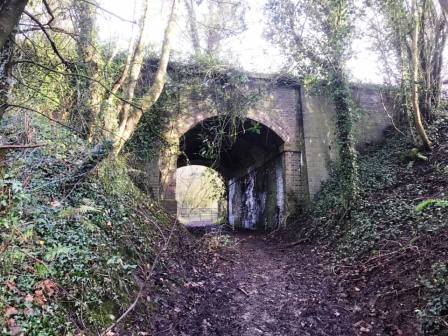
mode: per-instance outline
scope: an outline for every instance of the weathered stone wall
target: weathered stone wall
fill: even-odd
[[[307,95],[302,95],[303,107],[304,133],[309,191],[311,196],[315,195],[320,189],[322,183],[329,178],[329,165],[337,159],[337,144],[336,139],[335,116],[334,108],[327,97],[321,96]],[[362,86],[352,87],[352,95],[356,105],[358,106],[358,115],[359,119],[356,125],[356,139],[358,146],[358,150],[364,148],[367,144],[379,142],[383,137],[384,130],[392,125],[392,121],[394,117],[394,112],[391,101],[386,94],[382,93],[380,89],[376,87]]]
[[[380,87],[364,85],[352,87],[352,95],[355,102],[359,108],[359,120],[357,124],[357,142],[361,150],[368,144],[380,142],[384,136],[384,130],[388,127],[392,126],[394,118],[396,120],[396,113],[393,107],[393,103],[387,92],[383,92]]]
[[[320,96],[313,96],[303,94],[303,109],[304,135],[306,159],[306,166],[308,178],[308,186],[310,195],[313,195],[319,191],[322,182],[328,178],[328,168],[331,162],[335,161],[337,150],[336,146],[335,121],[334,110],[326,97]]]

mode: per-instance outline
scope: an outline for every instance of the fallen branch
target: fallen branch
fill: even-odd
[[[301,244],[307,242],[311,240],[309,238],[305,238],[285,245],[286,248],[290,248]]]
[[[238,287],[237,288],[237,289],[247,296],[248,296],[249,298],[250,294],[242,288]]]
[[[376,304],[378,300],[382,299],[387,296],[391,295],[395,295],[397,297],[407,292],[415,290],[420,288],[424,286],[420,285],[416,285],[414,286],[409,288],[403,289],[399,291],[395,290],[389,291],[385,293],[376,295],[375,297],[371,299],[369,303],[371,307],[375,307]]]
[[[0,145],[0,149],[22,149],[35,148],[47,146],[47,144],[43,143],[39,143],[41,144],[6,144]]]
[[[223,256],[219,254],[216,255],[216,256],[221,259],[225,261],[234,263],[238,263],[237,261]]]
[[[367,261],[363,262],[363,264],[364,266],[372,262],[373,261],[396,254],[398,253],[407,251],[409,249],[413,249],[417,248],[418,249],[417,247],[412,245],[408,245],[401,248],[388,253],[380,254],[377,256],[369,258]]]
[[[1,255],[7,250],[9,246],[9,242],[8,242],[6,243],[5,243],[1,245],[0,246],[0,255]]]
[[[144,288],[145,286],[145,282],[140,282],[139,291],[134,301],[133,302],[127,309],[116,321],[116,322],[106,329],[101,335],[108,335],[110,331],[126,317],[136,306],[141,297],[142,297]]]

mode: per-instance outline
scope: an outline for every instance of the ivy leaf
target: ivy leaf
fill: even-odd
[[[57,245],[48,249],[47,253],[45,254],[44,259],[48,261],[52,261],[61,256],[68,255],[72,250],[72,248],[68,246]]]

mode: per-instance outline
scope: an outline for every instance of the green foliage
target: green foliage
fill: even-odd
[[[424,335],[448,335],[448,331],[447,326],[448,322],[447,318],[448,314],[448,263],[437,263],[432,266],[432,273],[428,276],[422,279],[421,282],[424,287],[426,294],[428,298],[426,306],[422,309],[417,311],[419,317],[423,320],[422,327]]]
[[[305,232],[309,235],[316,235],[323,237],[337,238],[338,249],[342,255],[354,257],[363,255],[379,248],[383,240],[396,240],[405,235],[412,237],[421,233],[427,233],[434,234],[445,228],[448,224],[444,218],[446,214],[446,200],[432,199],[421,201],[415,204],[404,197],[405,193],[411,192],[422,196],[426,191],[418,182],[415,177],[407,179],[402,176],[412,175],[412,171],[402,159],[402,153],[409,153],[409,146],[405,138],[395,134],[384,143],[368,149],[359,159],[360,197],[353,207],[348,207],[341,195],[343,191],[336,168],[331,169],[331,177],[323,186],[312,205],[311,214],[313,218],[313,227]],[[386,192],[395,189],[396,194]]]
[[[231,146],[235,141],[239,134],[249,131],[260,135],[260,124],[251,121],[251,125],[248,129],[244,129],[244,124],[246,120],[247,111],[257,103],[264,93],[262,89],[254,90],[249,87],[249,79],[246,73],[232,69],[225,65],[213,62],[210,63],[200,63],[192,65],[180,66],[173,76],[174,83],[182,88],[183,93],[191,92],[192,96],[198,98],[210,104],[210,109],[215,112],[217,117],[207,123],[207,129],[199,135],[203,144],[200,153],[203,157],[216,163],[219,161],[224,146]],[[186,107],[179,105],[178,111]]]
[[[327,0],[316,2],[308,0],[295,1],[289,0],[269,0],[266,5],[265,10],[270,22],[267,32],[268,37],[276,44],[280,46],[293,65],[295,73],[302,77],[306,77],[306,82],[315,84],[323,81],[332,81],[331,72],[341,72],[344,64],[351,54],[351,42],[353,35],[355,18],[359,13],[352,0]]]
[[[418,212],[422,212],[426,210],[428,208],[432,206],[439,207],[448,207],[448,202],[447,200],[435,199],[430,199],[423,201],[416,206],[415,211]]]
[[[45,119],[33,118],[33,127],[42,140],[49,145],[40,149],[28,151],[25,156],[20,152],[11,152],[8,156],[6,174],[0,182],[0,277],[0,311],[11,307],[18,311],[10,316],[19,329],[28,335],[71,335],[77,333],[80,326],[91,334],[98,334],[126,309],[137,287],[134,276],[138,265],[151,265],[172,223],[170,217],[138,191],[129,178],[126,163],[122,160],[102,162],[95,175],[69,190],[61,188],[61,184],[89,153],[83,142],[68,132],[49,125]],[[9,117],[6,135],[14,136],[22,131],[18,125],[23,125],[16,117]],[[2,334],[8,335],[12,330],[5,323],[0,328]]]
[[[439,106],[441,90],[439,80],[443,66],[433,66],[429,64],[441,64],[441,51],[445,49],[446,39],[441,32],[445,24],[445,18],[443,12],[438,9],[437,1],[417,1],[411,6],[409,2],[400,0],[378,0],[365,3],[380,19],[371,21],[372,31],[381,30],[382,34],[375,34],[374,49],[380,50],[380,60],[383,66],[384,72],[388,74],[387,79],[389,85],[396,86],[396,101],[399,105],[403,116],[409,123],[407,131],[411,133],[416,131],[412,130],[414,121],[411,104],[412,86],[414,81],[411,77],[413,57],[409,42],[413,39],[412,35],[416,24],[421,32],[425,32],[416,41],[418,50],[425,51],[420,53],[418,57],[419,67],[419,77],[418,82],[419,90],[425,97],[419,97],[421,116],[428,121],[433,121]],[[414,17],[413,9],[415,5],[418,16]],[[427,45],[433,46],[430,50],[426,50]],[[393,65],[400,64],[400,66]]]
[[[448,123],[447,118],[440,118],[430,129],[432,138],[439,142],[438,150],[431,153],[424,153],[428,160],[417,160],[413,166],[409,166],[409,161],[416,158],[407,156],[403,160],[403,153],[410,153],[412,148],[406,138],[396,133],[388,137],[385,143],[367,148],[359,158],[360,196],[355,205],[349,208],[344,207],[341,188],[337,174],[332,173],[332,178],[325,183],[312,206],[310,219],[311,225],[304,234],[328,240],[335,246],[339,257],[356,263],[365,258],[374,258],[380,254],[386,255],[391,251],[396,251],[395,246],[404,247],[408,245],[421,249],[417,242],[434,240],[437,248],[440,234],[445,234],[448,227],[448,203],[445,199],[431,198],[421,201],[431,195],[440,195],[446,182],[442,167],[446,166],[447,158],[445,152]],[[443,254],[435,253],[430,244],[422,248],[422,256],[443,262],[434,264],[432,273],[428,274],[424,268],[417,270],[424,288],[420,298],[426,301],[426,306],[417,312],[422,321],[422,328],[425,335],[446,335],[446,317],[448,310],[447,266]]]

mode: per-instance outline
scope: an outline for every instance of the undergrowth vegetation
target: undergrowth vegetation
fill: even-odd
[[[35,141],[45,145],[39,148],[11,151],[5,154],[5,164],[0,182],[1,193],[0,200],[0,310],[5,312],[5,319],[0,329],[2,335],[63,335],[78,334],[82,331],[88,334],[98,334],[114,323],[120,315],[128,307],[145,280],[154,272],[170,263],[169,253],[174,253],[176,248],[167,249],[168,244],[176,242],[179,228],[166,213],[139,191],[129,179],[127,166],[124,159],[116,161],[106,160],[93,172],[78,177],[73,185],[65,183],[92,151],[72,132],[51,124],[46,120],[19,115],[4,120],[4,140],[15,142],[14,138],[32,134]]]
[[[360,292],[370,309],[381,307],[391,310],[390,302],[397,303],[397,311],[408,309],[407,313],[413,314],[417,312],[421,319],[422,332],[429,335],[437,334],[446,335],[448,323],[447,318],[448,307],[446,279],[446,270],[448,258],[448,249],[446,245],[446,238],[448,234],[448,118],[442,117],[429,128],[430,136],[438,144],[430,153],[421,153],[411,145],[398,133],[391,131],[384,143],[365,149],[359,160],[360,185],[361,195],[355,206],[347,207],[339,196],[341,187],[336,178],[330,179],[323,187],[310,211],[309,227],[301,234],[309,238],[325,239],[335,246],[340,258],[348,265],[341,276],[345,276],[355,283],[361,283],[366,288]],[[396,297],[391,297],[389,290],[396,293]],[[375,307],[371,307],[373,301]]]

